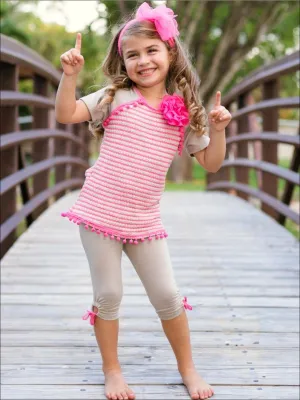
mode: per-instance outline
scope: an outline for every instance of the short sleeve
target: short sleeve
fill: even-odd
[[[194,153],[195,153],[204,149],[209,145],[210,141],[210,139],[208,135],[204,134],[201,136],[197,136],[197,134],[193,131],[189,129],[188,128],[187,135],[187,136],[185,140],[184,146],[188,154],[192,157],[194,157]]]
[[[101,118],[105,119],[106,118],[107,118],[110,113],[110,109],[109,105],[102,108],[97,107],[100,98],[103,98],[106,87],[103,88],[97,91],[82,97],[78,100],[82,100],[84,102],[88,109],[92,118],[92,121],[94,121]],[[104,114],[104,118],[103,117],[103,112]]]

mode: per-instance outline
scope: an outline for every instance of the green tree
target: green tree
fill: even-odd
[[[28,35],[16,22],[15,16],[19,14],[19,9],[22,3],[21,1],[13,1],[1,0],[0,15],[0,32],[5,35],[13,37],[18,40],[25,44],[30,45],[30,41]],[[27,3],[37,4],[39,0],[29,0]]]
[[[272,60],[285,55],[288,48],[294,48],[299,22],[299,7],[296,1],[251,1],[243,0],[221,1],[201,0],[197,1],[191,0],[166,0],[166,5],[171,7],[177,16],[181,36],[192,57],[193,62],[201,80],[201,95],[206,105],[212,101],[217,90],[226,91],[240,79],[256,68]],[[100,1],[107,7],[109,24],[112,26],[120,21],[122,17],[126,18],[143,1],[105,0]],[[147,1],[150,5],[154,6],[159,2]],[[258,50],[250,56],[253,49]]]
[[[2,0],[0,17],[1,33],[11,37],[21,42],[36,51],[43,57],[48,60],[59,70],[61,70],[60,55],[72,47],[74,47],[76,37],[76,33],[66,31],[65,27],[55,23],[45,23],[37,16],[32,12],[25,12],[21,10],[22,1],[10,1]],[[83,42],[82,51],[85,58],[85,67],[78,79],[78,87],[85,92],[93,90],[93,86],[102,84],[103,76],[100,66],[104,56],[107,45],[107,38],[99,35],[92,31],[90,23],[81,33]],[[61,1],[55,1],[54,7],[58,7]],[[37,4],[38,0],[26,2],[28,3]],[[96,15],[96,20],[100,19],[101,15]]]

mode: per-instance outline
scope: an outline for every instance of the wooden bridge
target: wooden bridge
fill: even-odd
[[[162,203],[162,217],[169,234],[168,240],[177,281],[183,294],[187,296],[194,309],[188,314],[196,363],[205,378],[215,387],[215,399],[299,399],[299,357],[298,270],[298,244],[295,238],[272,219],[243,200],[223,193],[179,192],[165,192]],[[2,399],[36,400],[45,399],[105,399],[99,352],[91,326],[80,318],[91,302],[91,285],[87,261],[79,239],[78,227],[60,217],[60,213],[73,203],[76,192],[62,198],[43,214],[21,237],[3,258],[2,269]],[[124,254],[123,265],[124,296],[121,308],[119,354],[126,378],[137,394],[137,399],[189,399],[176,368],[176,360],[163,332],[158,318],[128,258]]]
[[[207,192],[165,192],[162,201],[162,219],[169,234],[168,241],[176,278],[182,294],[187,296],[194,309],[188,314],[196,363],[203,377],[214,386],[216,399],[299,399],[299,242],[284,226],[286,219],[298,222],[299,216],[290,206],[294,190],[299,178],[299,137],[279,134],[276,110],[282,107],[297,107],[299,98],[278,99],[277,83],[280,76],[298,70],[299,59],[293,54],[252,75],[233,89],[225,99],[225,106],[238,105],[238,109],[232,113],[236,129],[228,129],[226,160],[219,173],[208,175]],[[1,174],[2,314],[2,373],[1,400],[75,399],[105,399],[100,357],[92,327],[80,318],[91,302],[91,285],[88,266],[79,238],[78,228],[59,216],[72,204],[79,192],[69,190],[81,187],[88,160],[86,125],[61,126],[50,118],[54,103],[49,84],[55,88],[60,75],[46,62],[20,44],[2,36],[1,60],[1,114],[7,117],[1,127]],[[176,369],[176,362],[158,319],[132,266],[124,253],[123,263],[124,295],[121,310],[119,353],[125,376],[137,395],[137,399],[190,399]],[[279,143],[292,146],[294,150],[289,170],[278,165],[276,150]],[[32,123],[20,127],[15,117],[20,104],[33,105]],[[249,132],[247,115],[259,111],[263,119],[263,132]],[[251,107],[244,101],[253,88],[262,85],[265,98]],[[32,78],[35,82],[33,94],[17,92],[16,81]],[[262,143],[262,159],[249,158],[248,149],[255,140]],[[248,173],[251,168],[257,170],[260,183],[257,188],[250,187]],[[16,231],[23,220],[27,229],[16,241]],[[285,181],[284,191],[279,194],[277,185],[279,177]],[[250,204],[253,198],[260,201],[262,210]]]

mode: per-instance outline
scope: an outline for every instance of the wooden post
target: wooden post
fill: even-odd
[[[86,127],[85,128],[84,124],[80,124],[80,134],[82,139],[83,145],[83,152],[81,153],[83,159],[88,161],[89,159],[89,145],[91,138],[91,133],[87,134]]]
[[[231,180],[230,174],[231,170],[231,168],[221,168],[218,174],[219,178],[219,180],[224,181],[230,182]],[[234,124],[230,123],[225,130],[226,139],[232,137],[234,132],[233,129],[233,125]],[[231,148],[233,146],[229,145],[226,145],[226,149],[225,160],[227,160],[231,157],[229,157]],[[232,105],[228,105],[226,108],[231,111]],[[230,192],[230,190],[227,191]]]
[[[3,62],[1,62],[0,75],[0,91],[5,90],[16,91],[18,86],[19,66],[14,65]],[[0,112],[1,114],[0,134],[3,135],[7,133],[17,131],[19,130],[18,119],[18,106],[14,105],[7,106],[1,106]],[[6,177],[12,174],[18,170],[18,159],[17,146],[1,151],[1,169],[0,174],[1,180]],[[1,196],[1,224],[3,223],[17,211],[17,205],[16,188],[12,188]],[[1,258],[4,255],[15,240],[16,231],[12,231],[1,244]]]
[[[248,186],[249,179],[248,168],[244,167],[238,167],[235,171],[236,178],[238,183],[247,184]],[[245,133],[249,132],[249,118],[247,114],[237,119],[237,134]],[[237,158],[244,158],[248,159],[248,142],[241,142],[237,144]],[[238,98],[238,109],[244,108],[247,104],[246,100],[248,93],[243,93]],[[237,195],[243,199],[248,200],[248,195],[237,190]]]
[[[20,193],[22,200],[22,204],[25,205],[30,199],[30,192],[29,187],[28,180],[26,180],[20,183]],[[24,154],[23,154],[21,146],[18,146],[18,169],[21,170],[25,168],[26,167],[26,163]],[[26,224],[27,228],[30,226],[33,221],[33,217],[30,213],[26,218]]]
[[[71,155],[75,157],[81,157],[82,154],[83,156],[83,149],[79,147],[79,145],[73,142],[72,141],[71,148]],[[71,178],[78,178],[82,177],[82,169],[77,165],[72,165],[71,172]],[[80,138],[80,128],[81,124],[74,124],[73,126],[72,124],[73,135],[77,137],[78,138]]]
[[[266,110],[262,111],[262,124],[263,132],[269,131],[272,132],[278,132],[278,109],[276,108]],[[262,172],[262,190],[273,197],[277,198],[277,187],[278,181],[277,177],[266,172]],[[277,165],[278,163],[277,146],[277,142],[266,142],[262,144],[262,160]],[[279,92],[278,87],[278,83],[277,79],[275,79],[264,83],[263,88],[263,99],[265,100],[277,98]],[[262,203],[262,210],[274,218],[278,220],[278,213],[270,207]]]
[[[296,186],[294,183],[286,181],[284,190],[283,195],[281,201],[285,204],[289,206],[290,206],[292,199],[294,189]],[[290,170],[294,172],[298,172],[299,171],[300,161],[300,148],[295,147],[290,165]],[[278,218],[278,222],[282,225],[284,225],[286,220],[285,216],[281,214],[279,214]],[[300,129],[298,133],[300,136]]]
[[[49,139],[43,139],[36,142],[32,145],[33,152],[32,156],[33,162],[43,161],[49,157]],[[43,108],[35,107],[33,113],[33,128],[36,129],[41,128],[48,129],[50,120],[49,117],[49,111],[47,108]],[[40,172],[33,177],[33,195],[36,195],[43,191],[47,189],[49,184],[49,170]],[[48,81],[44,78],[38,75],[34,75],[34,93],[48,98],[49,88]],[[46,201],[37,208],[34,212],[34,219],[36,219],[43,211],[47,209],[48,205],[48,201]]]
[[[63,156],[67,155],[67,140],[65,139],[56,138],[54,141],[54,156]],[[67,179],[66,178],[67,164],[60,164],[55,167],[55,182],[58,183],[63,181]],[[64,131],[68,129],[68,126],[56,122],[56,129],[60,130],[64,130]],[[55,196],[56,201],[66,193],[66,191],[63,191]]]

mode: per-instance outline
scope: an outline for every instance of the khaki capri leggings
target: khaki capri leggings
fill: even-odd
[[[115,240],[85,229],[83,225],[79,226],[81,240],[88,260],[93,288],[93,301],[92,305],[98,309],[97,316],[106,320],[113,320],[119,318],[119,308],[122,300],[123,290],[121,264],[122,251],[124,251],[130,260],[143,284],[151,303],[154,307],[159,317],[163,320],[171,319],[181,314],[184,308],[182,298],[180,294],[175,281],[168,247],[166,239],[146,240],[136,245]]]

